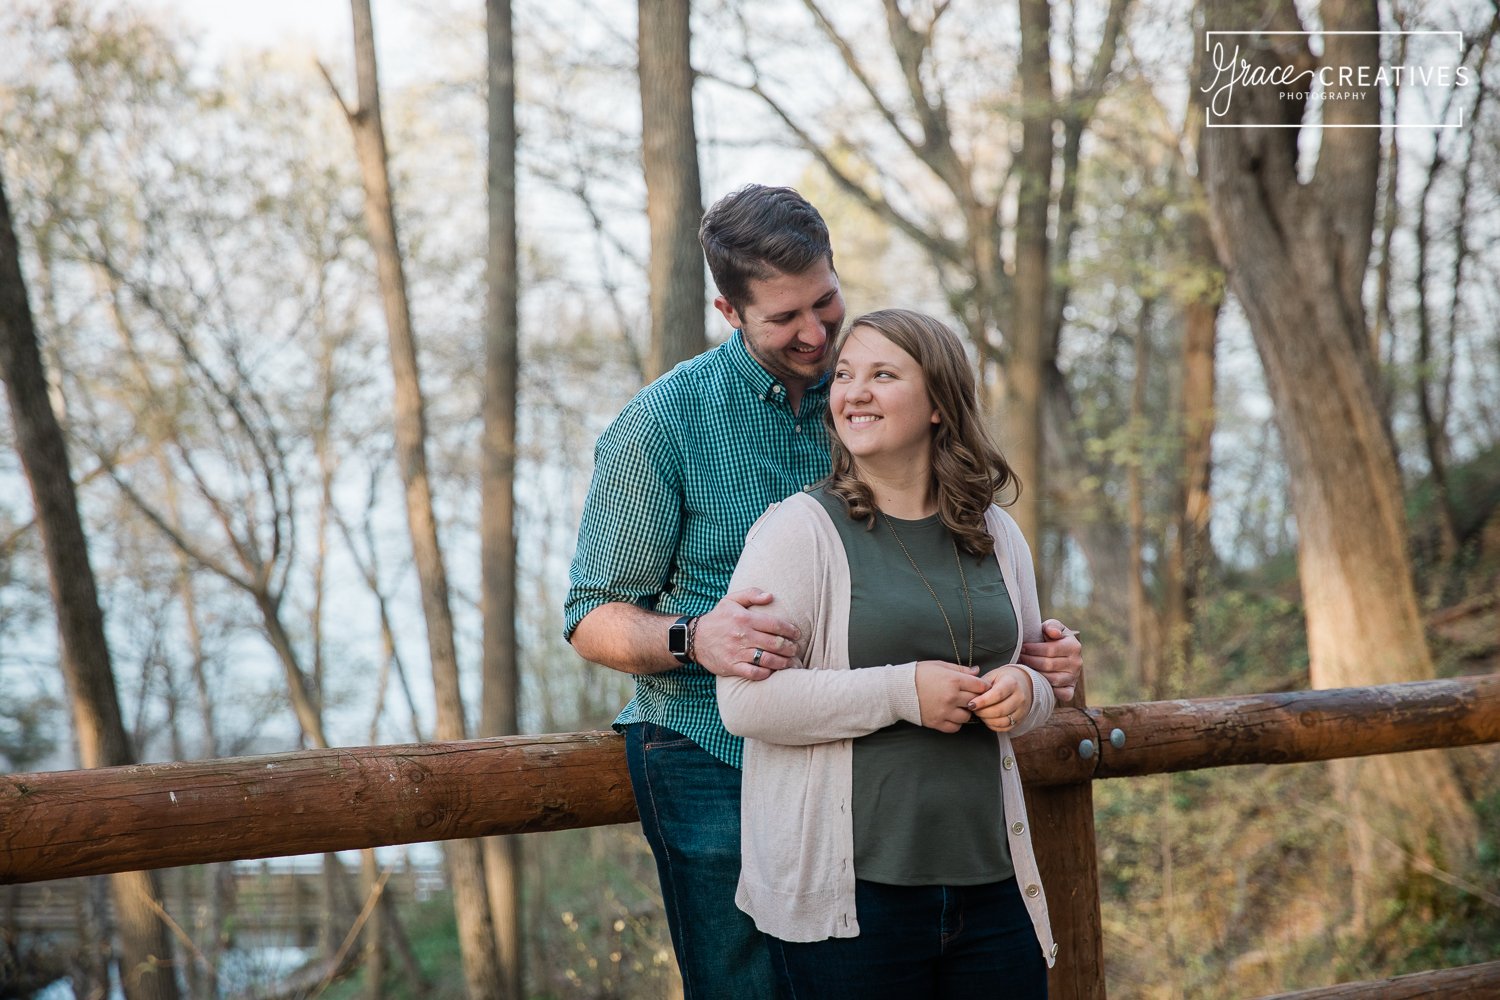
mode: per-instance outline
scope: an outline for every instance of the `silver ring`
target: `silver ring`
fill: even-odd
[[[762,658],[766,650],[756,647],[751,661],[753,665],[760,666]]]
[[[1013,716],[1009,713],[1006,715],[1008,727],[1014,728],[1014,723]]]

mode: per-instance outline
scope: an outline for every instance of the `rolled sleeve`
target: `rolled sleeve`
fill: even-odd
[[[581,521],[578,542],[570,571],[570,585],[565,604],[564,638],[570,640],[579,622],[596,607],[617,602],[652,608],[668,579],[675,558],[683,515],[681,462],[671,437],[661,433],[652,415],[641,406],[628,406],[600,437],[595,450],[595,467]]]

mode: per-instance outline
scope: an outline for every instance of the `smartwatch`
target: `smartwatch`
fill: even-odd
[[[686,664],[690,662],[690,643],[689,628],[690,616],[683,616],[678,618],[669,626],[668,635],[668,649],[672,656],[681,664]]]

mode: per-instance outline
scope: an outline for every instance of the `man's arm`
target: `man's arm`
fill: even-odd
[[[668,630],[677,617],[651,610],[665,587],[681,541],[684,498],[681,460],[672,439],[645,406],[632,404],[602,434],[595,449],[595,468],[581,522],[578,543],[571,569],[564,635],[584,658],[630,674],[655,674],[681,666],[669,651]],[[770,595],[748,590],[725,597],[708,613],[698,617],[691,627],[689,657],[714,674],[760,679],[796,662],[798,631],[786,621],[753,609],[772,600]]]
[[[774,600],[771,594],[752,588],[727,595],[713,610],[697,618],[688,655],[715,675],[763,679],[773,671],[797,664],[798,629],[788,621],[753,609]],[[570,638],[575,649],[583,658],[630,674],[654,674],[681,666],[668,650],[668,629],[676,618],[622,602],[610,602],[592,609],[576,626]],[[763,650],[756,664],[757,649]]]

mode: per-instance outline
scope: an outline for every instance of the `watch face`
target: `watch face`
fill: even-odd
[[[688,631],[686,622],[677,622],[669,627],[669,650],[674,656],[681,657],[685,656],[687,652],[687,641]]]

